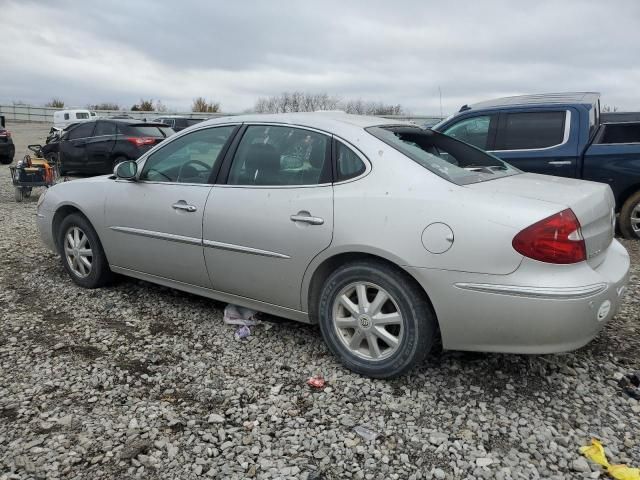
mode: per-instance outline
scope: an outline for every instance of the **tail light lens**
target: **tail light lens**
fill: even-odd
[[[515,236],[512,242],[513,248],[522,255],[542,262],[558,264],[571,264],[586,260],[586,246],[582,235],[580,223],[571,209],[566,209],[534,224],[523,230]]]
[[[138,147],[146,145],[151,145],[155,144],[157,138],[153,137],[126,137],[126,140],[132,143]]]
[[[0,137],[12,138],[11,137],[11,132],[7,130],[0,130]]]

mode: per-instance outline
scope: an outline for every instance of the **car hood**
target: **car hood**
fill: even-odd
[[[570,207],[580,222],[589,258],[595,257],[609,245],[613,238],[615,217],[614,212],[615,200],[610,187],[606,184],[562,177],[558,177],[529,173],[524,173],[466,186],[474,190],[483,192],[501,197],[501,201],[508,201],[503,196],[533,199],[557,205],[559,211]]]

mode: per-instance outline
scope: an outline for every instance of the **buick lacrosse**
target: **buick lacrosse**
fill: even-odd
[[[113,175],[71,181],[51,187],[38,201],[37,221],[43,242],[59,254],[72,281],[89,289],[107,284],[114,272],[304,322],[318,323],[326,344],[348,369],[373,377],[399,376],[424,359],[438,338],[446,349],[525,353],[552,353],[578,348],[591,340],[618,309],[631,264],[626,250],[614,237],[614,199],[607,184],[524,173],[488,153],[448,136],[397,121],[327,112],[303,114],[249,115],[221,118],[197,124],[162,142],[137,160],[117,164]]]

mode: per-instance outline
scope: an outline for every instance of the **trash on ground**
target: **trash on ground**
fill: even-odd
[[[317,388],[323,388],[325,385],[325,380],[322,375],[316,375],[312,377],[311,377],[307,380],[307,384],[312,387]]]
[[[260,322],[258,318],[258,312],[254,310],[231,304],[228,304],[225,308],[223,317],[223,321],[227,324],[245,326],[255,326]]]
[[[603,446],[597,439],[593,438],[590,446],[586,446],[580,447],[579,451],[588,459],[604,467],[607,471],[608,475],[617,480],[640,480],[640,469],[636,468],[631,468],[625,465],[611,465],[608,461]]]
[[[357,425],[359,426],[354,427],[354,432],[364,439],[364,440],[371,441],[375,440],[379,435],[379,433],[366,426],[362,425]]]
[[[628,374],[624,376],[620,379],[618,384],[627,395],[637,400],[640,400],[640,372],[636,372],[632,374]]]
[[[236,340],[240,340],[245,339],[249,337],[251,333],[250,328],[247,326],[240,326],[236,331],[234,335],[234,336]]]

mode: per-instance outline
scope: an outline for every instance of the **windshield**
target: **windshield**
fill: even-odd
[[[425,168],[439,176],[459,185],[463,185],[485,181],[521,173],[521,171],[484,151],[440,133],[415,127],[371,127],[366,130],[382,141],[399,151]]]

